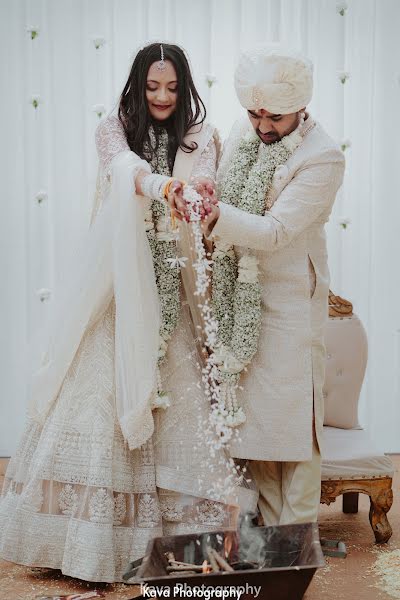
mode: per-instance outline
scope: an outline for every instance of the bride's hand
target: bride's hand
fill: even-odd
[[[184,218],[187,222],[189,219],[189,214],[186,202],[183,198],[183,184],[180,180],[176,180],[171,184],[168,196],[168,202],[171,212],[172,217],[182,221]]]
[[[203,201],[200,211],[201,220],[205,220],[212,212],[212,208],[218,204],[218,201],[215,195],[215,191],[214,182],[207,178],[197,178],[196,180],[192,180],[190,183],[202,197]],[[171,215],[179,220],[185,220],[190,222],[188,206],[183,197],[183,191],[184,183],[176,179],[171,185],[168,195],[168,201],[171,211]]]

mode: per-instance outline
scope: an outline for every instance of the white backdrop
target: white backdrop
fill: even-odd
[[[0,68],[1,184],[0,267],[3,284],[0,298],[1,332],[0,355],[0,456],[12,454],[23,425],[26,401],[25,382],[21,372],[22,354],[33,331],[42,325],[46,312],[57,293],[57,278],[88,223],[96,170],[94,132],[101,112],[103,117],[116,104],[136,49],[148,40],[163,39],[181,44],[189,53],[199,91],[207,104],[209,117],[219,128],[224,138],[240,110],[232,85],[233,70],[240,50],[261,42],[280,40],[307,53],[315,64],[315,95],[310,109],[335,139],[346,146],[347,169],[345,184],[337,200],[328,229],[332,289],[352,301],[368,332],[370,353],[368,370],[362,394],[361,421],[384,451],[400,452],[400,319],[399,315],[400,203],[400,118],[400,49],[398,39],[400,4],[397,0],[173,0],[0,0]]]

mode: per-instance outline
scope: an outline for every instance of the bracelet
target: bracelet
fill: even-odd
[[[168,200],[168,196],[170,192],[170,189],[172,184],[175,180],[174,178],[170,178],[166,183],[163,188],[162,194],[164,199],[167,200]]]
[[[180,182],[182,184],[182,188],[186,186],[186,182],[175,178],[170,178],[170,179],[165,185],[163,189],[163,196],[165,200],[168,200],[168,195],[169,195],[172,184],[176,181]]]
[[[143,178],[141,185],[143,195],[148,197],[152,199],[164,200],[163,190],[165,186],[170,180],[171,178],[163,175],[153,174],[149,174]]]

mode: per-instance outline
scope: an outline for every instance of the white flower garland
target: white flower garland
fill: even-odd
[[[145,216],[145,227],[153,258],[154,269],[160,304],[161,322],[160,326],[159,365],[164,358],[168,347],[168,342],[177,325],[180,312],[180,270],[185,261],[177,258],[177,232],[171,230],[169,209],[166,203],[157,200],[153,200],[151,208]],[[149,155],[149,162],[154,173],[170,176],[171,172],[168,162],[168,133],[164,130],[160,133],[158,145],[156,149],[156,139],[152,126],[149,131],[151,148],[146,144],[145,155]],[[158,391],[152,403],[152,408],[167,408],[170,404],[168,393],[162,390],[161,379],[158,371]]]
[[[212,293],[213,307],[218,324],[218,340],[215,356],[221,390],[220,395],[220,411],[227,415],[226,421],[229,426],[235,427],[245,422],[246,417],[242,407],[238,404],[235,391],[239,381],[241,373],[251,361],[257,350],[262,317],[261,302],[261,286],[259,280],[258,260],[249,249],[238,261],[233,246],[216,241],[213,256],[213,280]],[[254,130],[247,133],[239,142],[220,190],[220,200],[251,214],[264,215],[267,209],[266,200],[275,172],[281,169],[302,141],[300,129],[304,121],[303,116],[297,128],[278,142],[268,145],[261,142]]]

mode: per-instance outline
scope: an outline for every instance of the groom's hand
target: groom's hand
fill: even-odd
[[[211,214],[211,206],[217,204],[217,199],[215,195],[215,183],[211,179],[204,177],[198,177],[191,181],[191,184],[195,189],[202,197],[203,201],[202,207],[200,209],[200,215],[202,220],[206,219],[209,214]]]
[[[215,191],[215,184],[213,180],[209,178],[203,177],[196,177],[190,181],[190,183],[202,197],[206,198],[206,197],[210,199],[214,197]]]
[[[220,214],[220,210],[218,204],[211,204],[211,211],[206,217],[203,221],[202,225],[203,233],[206,238],[210,235],[218,219]]]

